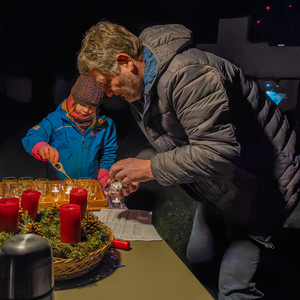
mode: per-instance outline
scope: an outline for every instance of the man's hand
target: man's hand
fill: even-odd
[[[130,158],[126,158],[128,159],[121,160],[116,163],[112,166],[110,170],[110,174],[111,182],[117,181],[121,182],[123,186],[127,187],[131,184],[139,182],[144,182],[155,179],[151,171],[150,160],[145,160]]]
[[[58,151],[54,148],[50,147],[44,147],[38,151],[42,159],[46,159],[49,160],[50,163],[55,164],[59,161],[59,155]]]

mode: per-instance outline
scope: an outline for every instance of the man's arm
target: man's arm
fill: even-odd
[[[236,138],[234,128],[231,123],[231,118],[229,108],[229,99],[224,84],[225,79],[215,68],[208,66],[202,66],[191,64],[181,69],[175,68],[174,73],[170,72],[166,72],[161,79],[158,88],[160,99],[167,98],[166,102],[172,103],[173,108],[180,123],[184,129],[190,143],[162,153],[158,153],[151,158],[151,166],[152,174],[161,185],[169,186],[175,184],[190,183],[201,180],[206,177],[224,176],[229,177],[233,176],[235,169],[233,162],[239,159],[240,151],[240,145]]]

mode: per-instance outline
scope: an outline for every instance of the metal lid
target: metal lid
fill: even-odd
[[[32,299],[43,296],[51,291],[54,287],[53,261],[52,256],[52,251],[50,246],[44,238],[34,234],[18,234],[20,235],[15,235],[6,240],[0,249],[0,299]]]

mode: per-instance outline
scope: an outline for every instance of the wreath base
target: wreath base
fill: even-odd
[[[103,257],[105,253],[110,247],[113,242],[114,238],[113,232],[110,228],[106,226],[108,234],[108,239],[106,245],[102,248],[93,252],[91,252],[88,256],[78,260],[74,259],[66,259],[55,257],[53,258],[54,277],[55,281],[62,281],[79,277],[91,271]]]

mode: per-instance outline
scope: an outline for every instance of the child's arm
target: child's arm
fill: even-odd
[[[103,188],[107,187],[108,183],[107,185],[107,180],[110,179],[109,172],[109,170],[103,169],[103,168],[99,170],[97,179]]]
[[[116,137],[116,131],[114,123],[111,119],[107,118],[108,126],[104,138],[104,149],[101,149],[102,155],[100,161],[99,170],[97,179],[103,187],[107,187],[107,180],[110,179],[109,172],[110,168],[115,161],[116,155],[117,144]]]
[[[48,143],[50,141],[52,133],[52,124],[47,118],[43,118],[42,122],[28,130],[27,134],[22,140],[23,145],[26,151],[37,159],[44,161],[49,160],[50,162],[57,163],[59,156],[58,152],[55,148],[51,147]]]

